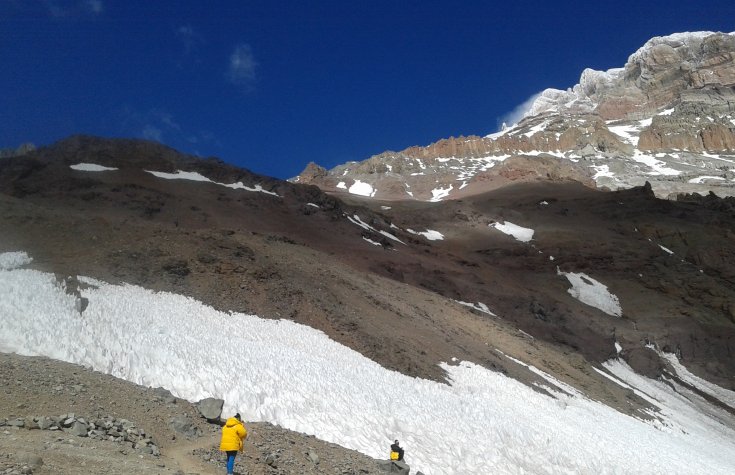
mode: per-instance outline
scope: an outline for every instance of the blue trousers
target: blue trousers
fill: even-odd
[[[235,458],[237,454],[237,451],[228,451],[226,452],[227,458],[227,474],[233,474],[234,470]]]

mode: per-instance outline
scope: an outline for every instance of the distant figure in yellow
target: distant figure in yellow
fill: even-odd
[[[399,461],[403,461],[404,454],[404,450],[400,447],[398,439],[397,441],[396,439],[392,445],[391,443],[391,448],[390,459],[393,460]]]
[[[222,433],[220,446],[220,450],[226,452],[227,458],[227,474],[231,475],[234,474],[234,466],[237,453],[243,451],[243,442],[247,435],[247,431],[242,422],[240,414],[238,413],[233,417],[229,418],[222,429]]]

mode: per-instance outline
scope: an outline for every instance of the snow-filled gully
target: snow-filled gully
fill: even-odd
[[[115,285],[79,277],[92,287],[80,291],[90,302],[83,314],[75,310],[75,296],[67,294],[52,274],[21,268],[31,260],[21,253],[0,253],[0,350],[28,355],[42,355],[87,366],[142,385],[161,386],[192,402],[209,396],[225,399],[225,413],[241,412],[246,419],[267,421],[360,451],[375,458],[385,458],[391,440],[400,439],[413,470],[428,474],[583,474],[678,473],[735,474],[735,432],[716,419],[730,416],[713,406],[702,412],[695,406],[708,403],[683,390],[675,393],[667,384],[638,376],[622,362],[612,361],[603,367],[610,377],[654,397],[661,411],[658,419],[645,423],[578,394],[555,393],[556,399],[540,394],[515,380],[464,361],[457,365],[441,364],[449,375],[450,385],[409,377],[386,369],[314,329],[288,321],[267,320],[252,315],[222,313],[188,297],[143,289],[132,285]],[[709,387],[709,393],[732,395],[728,390]]]

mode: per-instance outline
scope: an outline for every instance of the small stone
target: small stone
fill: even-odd
[[[87,437],[88,430],[88,426],[84,423],[78,421],[76,422],[75,422],[70,432],[72,434],[79,437]]]
[[[37,424],[39,429],[44,430],[48,430],[52,426],[52,422],[50,418],[41,416],[43,417],[38,418]]]
[[[307,455],[308,459],[315,464],[318,464],[319,462],[319,456],[313,451],[309,451]]]
[[[40,467],[44,464],[43,459],[39,456],[35,454],[29,453],[20,453],[16,455],[16,459],[19,464],[26,466],[32,469],[36,469]]]
[[[18,418],[17,419],[9,420],[7,423],[8,426],[15,427],[24,427],[26,422],[22,419]]]
[[[277,468],[277,455],[273,453],[266,455],[265,462],[266,464],[274,468]]]

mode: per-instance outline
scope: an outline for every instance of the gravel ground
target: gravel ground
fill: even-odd
[[[29,357],[0,352],[0,474],[141,474],[224,474],[224,456],[218,450],[220,427],[203,419],[193,404],[167,395],[165,391],[142,387],[83,367],[40,357]],[[381,473],[377,461],[357,452],[308,436],[265,423],[246,423],[249,433],[243,453],[237,459],[236,472],[242,474],[337,474],[344,475]],[[68,430],[40,430],[14,426],[18,419],[29,421],[36,417],[55,417],[70,413],[88,420],[106,418],[126,419],[142,430],[161,450],[160,457],[144,453],[129,442],[104,440],[75,436]],[[174,419],[188,421],[187,434],[176,430],[170,422]]]

